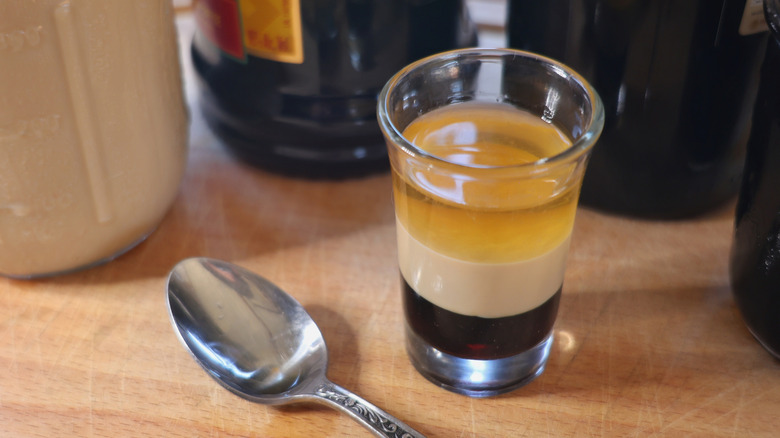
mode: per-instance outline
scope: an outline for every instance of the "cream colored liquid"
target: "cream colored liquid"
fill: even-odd
[[[183,97],[172,6],[168,0],[105,1],[101,0],[5,0],[0,3],[0,275],[29,276],[67,271],[111,257],[134,244],[155,229],[174,199],[185,166],[188,118]]]
[[[427,168],[417,168],[401,174],[394,168],[394,195],[398,224],[399,260],[404,277],[417,293],[440,307],[463,314],[494,317],[518,314],[542,304],[560,288],[576,209],[579,184],[572,184],[569,170],[554,172],[535,177],[486,178],[483,169],[460,168],[458,178]],[[404,132],[404,137],[428,152],[449,161],[476,166],[508,166],[532,162],[558,154],[571,146],[570,140],[555,127],[527,113],[503,104],[464,103],[448,106],[424,115],[412,123]]]

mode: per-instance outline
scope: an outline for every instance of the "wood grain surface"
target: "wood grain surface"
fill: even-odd
[[[299,299],[320,326],[331,353],[329,377],[431,437],[585,437],[630,436],[773,437],[780,431],[780,366],[747,332],[736,310],[728,286],[727,262],[733,222],[733,204],[698,219],[672,222],[641,221],[607,215],[582,208],[578,213],[553,348],[547,370],[539,379],[513,393],[489,399],[472,399],[439,389],[420,376],[407,361],[404,346],[389,174],[341,181],[314,181],[293,179],[250,168],[230,158],[204,126],[194,105],[189,166],[177,201],[157,231],[142,245],[111,263],[71,275],[36,281],[0,280],[0,437],[360,437],[371,435],[345,415],[318,405],[271,407],[253,404],[230,394],[204,373],[179,343],[168,318],[164,290],[167,272],[182,257],[207,256],[229,260],[262,274]],[[189,103],[195,100],[191,69],[184,56]],[[185,43],[192,24],[186,15],[178,21]]]

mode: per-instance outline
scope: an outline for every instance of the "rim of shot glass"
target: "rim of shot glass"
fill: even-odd
[[[514,170],[531,172],[538,171],[541,166],[545,168],[574,161],[588,152],[594,146],[602,131],[605,119],[603,104],[599,95],[586,79],[570,67],[551,58],[531,52],[507,48],[466,48],[443,52],[426,57],[412,63],[403,68],[388,80],[379,94],[377,108],[377,117],[381,128],[394,144],[408,155],[425,159],[442,165],[477,171],[483,170],[487,171]],[[591,108],[591,116],[586,129],[580,137],[573,141],[571,146],[558,154],[527,163],[497,166],[464,164],[451,161],[427,152],[405,138],[391,118],[388,106],[388,98],[397,85],[412,72],[423,67],[436,65],[443,66],[464,57],[475,59],[497,60],[507,56],[517,56],[531,59],[549,66],[548,70],[566,79],[571,78],[584,90]],[[507,101],[499,100],[499,104]]]

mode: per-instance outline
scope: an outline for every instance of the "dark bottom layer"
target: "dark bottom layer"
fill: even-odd
[[[535,346],[544,340],[552,329],[557,313],[561,292],[561,288],[548,300],[537,308],[521,314],[498,318],[486,318],[464,315],[452,312],[435,305],[416,293],[402,277],[403,291],[403,302],[407,324],[418,336],[439,350],[458,357],[481,360],[503,358],[519,354]]]

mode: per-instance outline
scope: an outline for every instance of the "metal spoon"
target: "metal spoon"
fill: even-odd
[[[168,308],[171,320],[182,342],[207,373],[232,392],[250,401],[272,405],[311,401],[328,405],[346,413],[380,437],[416,438],[424,436],[365,400],[328,380],[326,376],[328,356],[325,342],[315,322],[297,301],[269,281],[247,270],[227,262],[205,258],[184,259],[174,267],[168,278]]]

